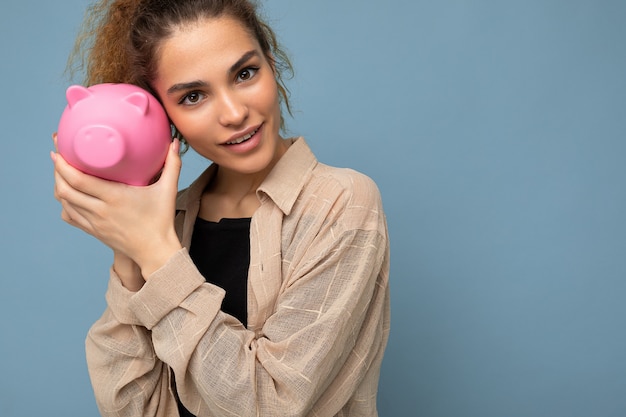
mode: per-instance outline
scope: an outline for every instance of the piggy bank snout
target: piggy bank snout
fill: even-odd
[[[112,167],[118,164],[123,159],[126,152],[126,147],[124,137],[114,128],[110,126],[100,125],[88,125],[77,131],[73,142],[75,156],[85,165],[98,169],[103,169]]]

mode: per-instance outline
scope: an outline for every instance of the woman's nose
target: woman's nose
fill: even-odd
[[[249,112],[247,106],[244,102],[235,92],[229,91],[221,94],[219,101],[220,105],[219,112],[219,120],[222,125],[227,126],[239,126],[246,120]]]

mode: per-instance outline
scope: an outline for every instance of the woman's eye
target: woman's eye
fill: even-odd
[[[246,68],[239,73],[238,77],[238,81],[246,81],[254,77],[256,73],[258,70],[258,68],[250,67]]]
[[[192,105],[196,104],[201,101],[201,100],[203,96],[201,93],[196,92],[192,92],[187,94],[183,97],[182,98],[179,103],[185,105]]]

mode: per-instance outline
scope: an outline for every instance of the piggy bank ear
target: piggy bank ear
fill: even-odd
[[[84,87],[79,85],[71,85],[66,91],[66,98],[68,102],[69,107],[72,108],[76,103],[89,97],[92,95],[91,91]]]
[[[145,115],[148,111],[149,105],[149,99],[147,95],[141,92],[134,92],[125,97],[124,100],[130,104],[134,107],[137,108],[141,115]]]

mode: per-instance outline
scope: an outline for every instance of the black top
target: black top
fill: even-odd
[[[247,326],[247,289],[248,271],[250,260],[250,218],[236,219],[223,219],[216,223],[199,218],[197,217],[190,247],[190,256],[200,272],[208,282],[223,288],[226,292],[222,305],[222,311],[235,317],[241,321],[243,325]]]
[[[221,308],[222,311],[235,317],[245,326],[247,325],[247,291],[248,271],[250,260],[250,242],[249,235],[251,218],[235,219],[223,219],[218,222],[213,222],[197,218],[194,228],[189,254],[198,269],[208,282],[223,288],[226,292]],[[179,413],[181,417],[194,417],[191,413],[178,401]]]

